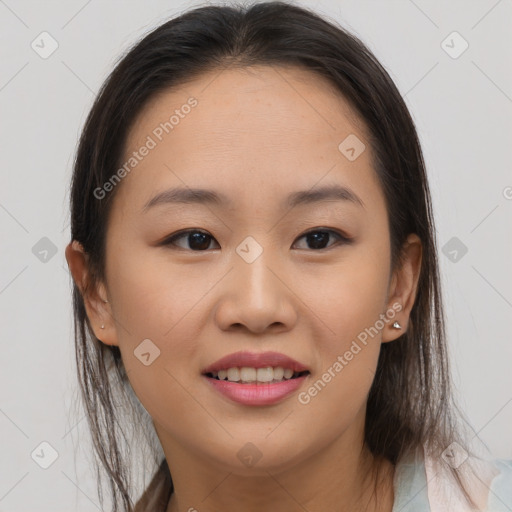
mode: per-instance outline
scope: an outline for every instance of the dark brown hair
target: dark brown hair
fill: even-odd
[[[372,453],[395,464],[413,450],[426,446],[433,457],[437,457],[454,440],[460,440],[460,425],[454,419],[460,412],[452,402],[433,215],[424,161],[413,121],[399,92],[387,72],[363,43],[337,24],[305,8],[280,2],[268,2],[247,6],[207,6],[194,9],[164,23],[132,47],[117,64],[99,92],[84,126],[77,151],[71,187],[71,239],[80,242],[88,256],[90,268],[89,288],[105,280],[105,233],[112,200],[121,184],[99,201],[93,191],[108,181],[121,164],[127,133],[148,101],[161,91],[181,85],[211,70],[255,65],[298,66],[327,79],[350,104],[367,129],[374,167],[385,195],[389,222],[392,270],[400,264],[400,249],[408,234],[416,233],[422,241],[423,256],[416,300],[411,312],[408,330],[396,341],[382,345],[375,377],[367,402],[365,441]],[[127,403],[139,415],[145,413],[133,398],[118,347],[104,344],[95,337],[87,317],[81,292],[73,282],[76,354],[81,391],[98,460],[108,475],[115,510],[131,511],[133,507],[126,451],[128,444],[118,408]],[[172,491],[172,480],[168,478],[165,497]],[[151,429],[151,423],[146,421],[144,428]]]

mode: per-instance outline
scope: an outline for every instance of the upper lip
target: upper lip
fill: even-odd
[[[308,371],[308,368],[299,362],[283,354],[276,352],[270,352],[256,353],[245,351],[241,351],[233,353],[221,358],[204,369],[202,373],[204,374],[236,367],[252,367],[254,368],[277,367],[289,368],[296,372]]]

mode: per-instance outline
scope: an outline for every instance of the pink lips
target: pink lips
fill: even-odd
[[[290,368],[295,372],[308,371],[307,367],[292,358],[276,352],[253,353],[247,352],[238,352],[222,358],[205,368],[202,373],[209,383],[214,389],[233,401],[246,405],[271,405],[285,398],[302,385],[308,374],[274,383],[262,383],[246,384],[210,378],[206,374],[235,367],[251,367],[255,368],[276,367]]]

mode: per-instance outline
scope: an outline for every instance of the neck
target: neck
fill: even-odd
[[[394,467],[387,461],[375,459],[363,444],[353,444],[355,439],[339,439],[330,445],[286,469],[267,468],[263,467],[253,474],[237,474],[224,468],[216,467],[188,452],[178,443],[166,443],[166,454],[174,485],[174,491],[169,502],[166,512],[204,512],[213,510],[255,512],[264,509],[280,512],[317,512],[334,509],[339,512],[391,512],[393,505],[393,483]]]

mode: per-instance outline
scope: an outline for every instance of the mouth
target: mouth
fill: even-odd
[[[290,380],[296,379],[309,374],[309,370],[299,371],[295,371],[291,368],[285,368],[278,366],[276,367],[269,366],[265,367],[232,367],[216,371],[208,372],[204,374],[208,378],[220,381],[226,381],[245,385],[249,384],[266,385],[279,383]]]
[[[266,406],[280,402],[297,390],[310,375],[310,370],[302,364],[286,355],[275,352],[255,353],[241,351],[224,357],[203,370],[202,375],[213,390],[232,403],[255,406]]]

